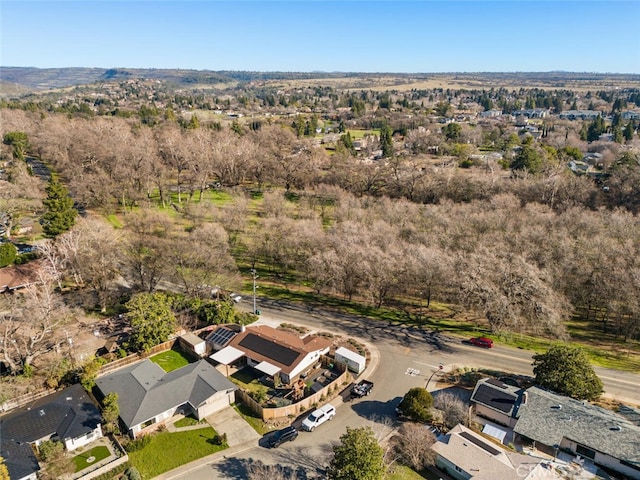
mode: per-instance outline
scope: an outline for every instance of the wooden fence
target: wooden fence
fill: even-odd
[[[56,392],[56,389],[47,389],[42,391],[27,393],[22,395],[8,400],[1,404],[0,405],[0,412],[6,412],[13,409],[18,408],[38,399]]]
[[[177,340],[177,337],[153,347],[147,352],[135,353],[108,363],[102,366],[99,371],[97,376],[99,377],[112,372],[126,366],[158,353],[169,350],[173,347]]]
[[[240,401],[246,405],[259,417],[266,421],[282,418],[295,417],[309,410],[322,403],[326,400],[330,400],[338,396],[343,386],[347,384],[350,379],[350,374],[346,369],[328,385],[314,394],[309,396],[298,402],[287,406],[271,408],[264,407],[257,402],[245,392],[241,390],[236,390],[236,396]]]

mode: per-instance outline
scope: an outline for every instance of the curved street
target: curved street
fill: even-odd
[[[337,406],[337,416],[311,433],[301,432],[296,441],[271,449],[266,448],[264,438],[232,456],[192,466],[187,473],[164,474],[163,478],[198,480],[213,479],[237,480],[246,479],[248,469],[253,462],[260,461],[268,465],[279,465],[296,473],[298,479],[324,478],[324,472],[331,454],[332,446],[345,431],[345,427],[370,426],[379,437],[385,437],[392,432],[395,407],[410,388],[420,386],[433,390],[435,386],[434,374],[442,364],[445,371],[463,366],[485,368],[526,375],[532,375],[532,352],[498,346],[490,350],[463,344],[461,339],[402,325],[380,322],[305,306],[260,300],[261,320],[273,323],[289,322],[303,325],[313,330],[326,331],[359,339],[369,346],[377,363],[376,371],[367,377],[375,383],[371,395],[362,399],[332,402]],[[634,404],[640,396],[640,375],[597,368],[597,373],[603,381],[607,396]],[[293,424],[299,427],[300,418]]]

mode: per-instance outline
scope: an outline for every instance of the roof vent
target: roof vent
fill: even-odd
[[[558,405],[552,405],[550,408],[558,410],[562,409],[562,405],[560,404],[556,404]]]
[[[45,411],[46,410],[43,409],[39,410],[39,414],[40,416],[44,416],[45,415]]]
[[[621,431],[622,429],[623,428],[619,425],[615,425],[609,428],[611,429],[609,430],[614,431]]]

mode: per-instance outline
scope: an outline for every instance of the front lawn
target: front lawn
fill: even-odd
[[[159,365],[167,373],[185,366],[190,363],[189,359],[185,356],[178,350],[169,350],[156,354],[149,358],[151,361]]]
[[[202,424],[204,424],[207,422],[204,420],[198,420],[192,416],[190,414],[189,416],[185,416],[185,417],[174,422],[174,426],[178,428],[182,427],[191,426]]]
[[[76,473],[110,456],[110,450],[104,445],[100,445],[95,447],[88,451],[75,456],[72,460],[74,464]]]
[[[402,465],[396,465],[385,475],[385,480],[423,480],[428,477],[421,475],[410,468],[406,466]]]
[[[143,479],[151,479],[163,473],[195,460],[228,448],[226,445],[216,445],[216,438],[217,434],[213,428],[208,427],[200,429],[177,432],[161,432],[153,434],[149,444],[143,448],[129,453],[130,463],[139,470]]]

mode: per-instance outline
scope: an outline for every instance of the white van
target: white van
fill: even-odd
[[[310,432],[323,423],[332,419],[336,412],[335,407],[330,404],[328,404],[312,412],[302,423],[302,428],[306,431]]]

